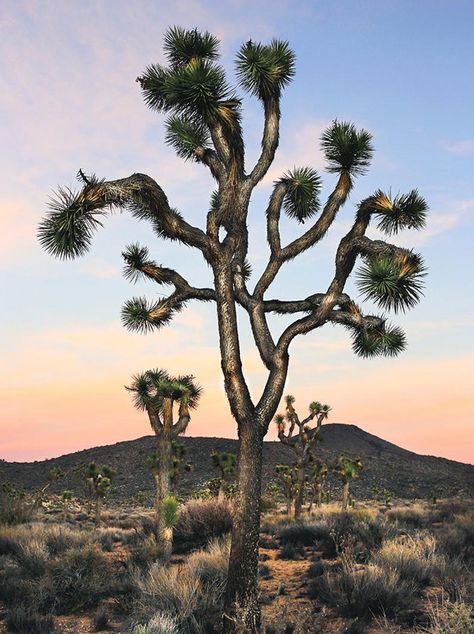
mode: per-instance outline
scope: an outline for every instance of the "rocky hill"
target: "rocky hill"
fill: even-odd
[[[372,435],[353,425],[339,424],[325,424],[321,430],[322,442],[317,447],[318,457],[329,462],[342,453],[362,459],[364,467],[360,477],[353,485],[352,490],[357,497],[370,497],[372,486],[385,487],[397,497],[414,498],[433,496],[474,495],[474,466],[436,457],[418,455]],[[53,467],[60,467],[70,473],[50,490],[57,492],[68,487],[80,495],[84,489],[80,466],[93,461],[111,466],[118,472],[113,487],[113,496],[124,501],[140,490],[149,491],[153,490],[153,482],[145,462],[147,456],[154,451],[156,442],[154,436],[146,436],[135,440],[120,442],[113,445],[92,448],[48,460],[30,463],[0,462],[0,482],[12,482],[18,487],[28,489],[42,486],[47,482],[48,472]],[[213,450],[237,451],[237,441],[229,439],[185,436],[181,440],[186,446],[188,459],[194,463],[194,469],[184,477],[181,488],[184,493],[188,494],[216,475],[212,470],[210,454]],[[264,442],[264,482],[274,479],[274,465],[291,462],[291,451],[279,442]]]

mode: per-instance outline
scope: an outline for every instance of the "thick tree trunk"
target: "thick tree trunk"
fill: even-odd
[[[348,506],[349,492],[349,482],[344,482],[342,492],[342,510],[346,511]]]
[[[256,422],[251,421],[241,426],[238,471],[238,489],[234,512],[231,549],[224,610],[224,632],[228,633],[251,634],[259,632],[260,612],[258,602],[258,553],[262,466],[262,441],[260,427]]]
[[[173,528],[165,528],[162,533],[162,537],[163,553],[162,559],[164,564],[167,565],[169,564],[171,558],[173,541]]]
[[[317,487],[317,506],[320,507],[321,507],[322,503],[322,484],[318,484]]]

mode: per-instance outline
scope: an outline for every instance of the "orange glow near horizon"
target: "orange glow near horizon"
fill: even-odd
[[[296,368],[290,373],[291,385],[287,391],[293,393],[301,410],[305,410],[308,403],[316,398],[330,404],[333,408],[329,421],[354,424],[379,437],[421,454],[437,455],[464,462],[474,462],[472,435],[469,413],[472,409],[471,388],[469,378],[472,374],[471,361],[467,359],[445,360],[443,376],[430,362],[413,362],[409,365],[387,366],[383,375],[377,377],[377,394],[367,394],[371,379],[370,370],[362,375],[348,372],[338,381],[325,379],[324,375],[312,378],[299,376]],[[31,376],[19,386],[2,388],[1,406],[3,423],[1,457],[11,461],[28,461],[45,459],[91,447],[137,438],[151,433],[146,414],[133,408],[129,394],[121,387],[130,375],[117,368],[106,377],[90,379],[78,368],[78,378],[66,374],[61,382],[48,380],[44,385],[34,384]],[[236,437],[236,425],[229,411],[221,380],[216,351],[202,350],[200,354],[193,350],[193,370],[205,389],[199,408],[192,413],[192,419],[187,432],[190,436]],[[168,367],[177,372],[189,361],[189,353],[184,350],[169,362]],[[247,363],[247,370],[254,381],[257,375],[253,354]],[[276,439],[275,430],[270,426],[267,441]],[[450,379],[449,393],[444,389],[447,375]],[[56,362],[65,362],[61,354]],[[49,370],[55,367],[52,358]],[[399,386],[394,393],[393,384]]]

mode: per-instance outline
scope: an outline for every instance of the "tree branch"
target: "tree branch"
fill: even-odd
[[[264,113],[265,119],[262,143],[262,151],[257,163],[248,177],[253,186],[254,186],[264,177],[273,161],[279,142],[279,126],[280,114],[279,97],[271,97],[264,100]]]

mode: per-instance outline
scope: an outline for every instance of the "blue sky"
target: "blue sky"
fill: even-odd
[[[273,180],[296,164],[317,167],[324,179],[323,199],[334,183],[319,149],[319,135],[334,118],[352,121],[373,133],[376,153],[368,174],[359,178],[351,197],[324,243],[286,267],[270,292],[272,297],[303,297],[328,287],[337,240],[349,229],[355,203],[378,188],[406,192],[415,187],[429,200],[430,216],[426,231],[401,233],[396,242],[421,252],[429,268],[424,300],[411,312],[393,319],[407,330],[409,349],[397,359],[359,360],[352,355],[348,334],[328,326],[294,344],[288,386],[302,408],[314,398],[333,405],[332,422],[349,422],[413,450],[473,462],[472,399],[472,271],[474,132],[472,121],[474,47],[472,41],[474,4],[460,1],[284,2],[211,2],[188,0],[183,2],[63,1],[4,1],[0,8],[0,133],[2,141],[0,195],[3,226],[0,265],[2,276],[2,371],[0,417],[3,441],[0,454],[12,460],[39,458],[149,433],[146,419],[134,412],[123,386],[134,372],[158,365],[174,372],[194,372],[205,388],[205,397],[191,424],[191,435],[235,436],[235,424],[228,412],[220,375],[213,307],[192,305],[169,328],[145,337],[125,332],[120,325],[120,305],[131,296],[157,293],[148,283],[133,287],[121,277],[121,251],[129,241],[146,243],[157,261],[177,269],[197,284],[207,284],[210,272],[190,250],[156,240],[148,228],[124,215],[110,217],[87,256],[74,262],[58,262],[42,252],[34,237],[50,193],[58,184],[74,186],[77,169],[114,179],[140,170],[153,176],[188,220],[202,226],[213,184],[202,166],[182,163],[164,143],[163,118],[145,108],[136,79],[148,64],[163,61],[161,38],[170,25],[207,29],[222,39],[222,61],[232,79],[234,53],[245,40],[287,39],[297,54],[296,76],[283,96],[280,150],[270,173],[253,198],[250,216],[252,264],[256,275],[266,262],[264,211]],[[257,157],[262,121],[259,103],[244,97],[248,165]],[[264,376],[243,317],[241,323],[245,365],[252,391],[257,395]],[[289,241],[302,228],[285,219],[282,226]]]

